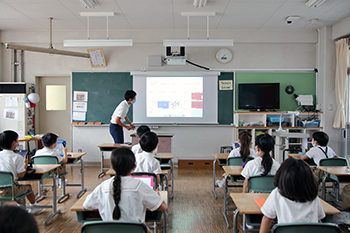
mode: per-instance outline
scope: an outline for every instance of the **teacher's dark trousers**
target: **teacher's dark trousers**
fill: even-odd
[[[117,124],[110,123],[110,128],[109,126],[111,136],[113,137],[114,141],[114,143],[124,143],[123,127]]]

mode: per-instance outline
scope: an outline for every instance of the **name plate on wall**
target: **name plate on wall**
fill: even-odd
[[[219,90],[233,90],[233,80],[219,80]]]

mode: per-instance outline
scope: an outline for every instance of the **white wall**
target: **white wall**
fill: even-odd
[[[220,48],[187,48],[186,53],[190,61],[215,69],[312,69],[316,67],[317,37],[317,31],[272,31],[250,30],[211,30],[211,39],[234,38],[234,47],[230,48],[233,52],[233,61],[225,65],[215,61],[215,53]],[[34,83],[35,76],[60,76],[71,75],[71,72],[80,71],[109,72],[107,71],[120,72],[137,71],[146,66],[148,55],[165,55],[165,49],[162,44],[163,39],[186,38],[186,30],[161,30],[145,31],[140,30],[136,31],[110,31],[110,38],[132,38],[134,42],[134,47],[114,48],[105,48],[104,52],[107,60],[107,68],[91,68],[88,59],[56,55],[52,55],[30,52],[24,52],[24,81]],[[175,134],[172,148],[176,158],[212,158],[211,153],[218,152],[221,145],[228,145],[232,140],[232,127],[181,127],[160,127],[156,132]],[[81,148],[88,152],[87,161],[98,161],[100,153],[97,148],[98,144],[105,142],[113,142],[108,132],[108,127],[73,127],[73,146],[74,150]],[[0,41],[43,47],[48,47],[49,32],[1,32]],[[53,31],[53,48],[85,52],[85,48],[62,48],[63,39],[86,39],[86,32]],[[0,74],[2,81],[10,81],[10,50],[3,49],[1,58],[4,66]],[[189,65],[183,66],[165,66],[148,69],[155,71],[202,71],[197,68]],[[205,31],[199,30],[192,30],[190,38],[205,38]],[[99,33],[91,33],[91,38],[103,38],[104,32]],[[334,91],[330,89],[329,93],[334,95]]]
[[[332,26],[332,38],[333,40],[337,39],[341,37],[348,36],[350,35],[350,16],[346,18],[337,23]]]

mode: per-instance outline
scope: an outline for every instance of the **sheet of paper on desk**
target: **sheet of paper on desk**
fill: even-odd
[[[86,112],[83,112],[73,111],[72,118],[72,120],[79,121],[85,121],[86,119]]]
[[[259,207],[260,208],[263,206],[267,198],[262,197],[260,198],[255,198],[254,200],[257,204]]]

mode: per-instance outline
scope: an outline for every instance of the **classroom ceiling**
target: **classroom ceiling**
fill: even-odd
[[[193,6],[193,0],[95,0],[96,6],[92,9],[85,9],[78,0],[0,0],[0,31],[42,31],[49,30],[49,22],[48,17],[53,17],[53,30],[87,30],[87,17],[80,17],[80,12],[115,12],[115,16],[109,18],[109,29],[113,30],[158,29],[187,29],[187,19],[179,13],[184,12],[216,12],[216,17],[210,17],[210,29],[239,29],[262,30],[314,30],[328,25],[332,25],[350,15],[350,0],[328,0],[318,7],[307,8],[305,4],[308,0],[208,0],[205,8],[198,9]],[[206,29],[206,17],[190,17],[190,29]],[[90,29],[106,29],[106,17],[91,17],[90,22]],[[299,20],[287,25],[285,19],[289,16],[300,16]],[[318,21],[310,22],[316,17]]]

